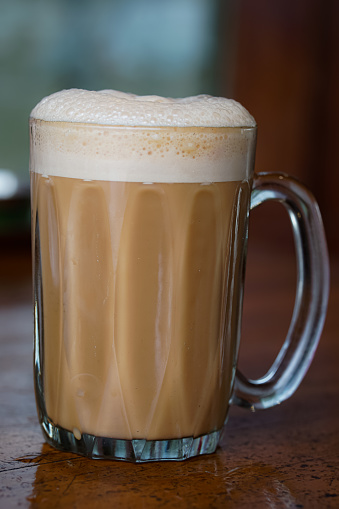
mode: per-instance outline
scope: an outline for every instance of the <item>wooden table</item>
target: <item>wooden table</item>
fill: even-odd
[[[255,413],[239,408],[232,408],[222,444],[215,454],[181,463],[170,462],[135,465],[121,462],[95,461],[55,450],[44,443],[36,415],[32,377],[32,339],[33,319],[30,295],[30,262],[27,247],[1,255],[0,323],[0,508],[64,507],[77,508],[133,507],[248,508],[339,508],[338,458],[339,448],[339,306],[339,264],[335,260],[332,265],[332,288],[327,322],[315,359],[302,385],[292,398],[276,408]],[[250,377],[262,374],[271,362],[286,331],[294,297],[294,262],[291,253],[274,246],[269,251],[263,245],[250,249],[243,322],[243,343],[239,365]]]

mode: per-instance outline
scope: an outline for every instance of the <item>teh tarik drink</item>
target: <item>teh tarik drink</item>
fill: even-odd
[[[203,96],[177,100],[154,97],[140,97],[111,91],[93,92],[70,90],[55,94],[40,102],[30,116],[31,141],[32,225],[34,253],[35,303],[35,375],[37,401],[41,423],[48,440],[54,445],[94,457],[153,458],[170,450],[168,458],[181,459],[190,450],[192,455],[214,449],[226,418],[234,377],[241,314],[244,260],[256,131],[254,120],[243,107],[233,101]]]

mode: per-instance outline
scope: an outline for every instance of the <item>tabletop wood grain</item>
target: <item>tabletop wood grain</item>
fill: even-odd
[[[26,508],[53,507],[78,508],[134,507],[247,508],[339,508],[339,344],[338,340],[339,264],[333,260],[330,304],[324,331],[312,365],[299,389],[291,399],[272,409],[253,413],[248,410],[232,407],[222,443],[215,454],[183,462],[168,462],[137,465],[111,461],[91,460],[55,450],[44,442],[37,419],[33,388],[32,363],[32,341],[33,319],[31,302],[30,263],[27,248],[1,254],[0,326],[0,508]],[[294,261],[291,252],[273,248],[268,254],[262,247],[249,252],[243,323],[243,339],[239,363],[242,370],[251,377],[263,374],[272,361],[286,332],[294,298]]]

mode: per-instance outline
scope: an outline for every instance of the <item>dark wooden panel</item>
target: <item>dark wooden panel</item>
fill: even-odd
[[[336,203],[339,186],[339,157],[338,153],[339,125],[339,3],[335,0],[303,0],[298,2],[279,0],[275,2],[242,0],[238,12],[238,35],[236,39],[236,63],[233,95],[253,113],[259,125],[256,171],[276,171],[289,173],[300,179],[311,188],[320,204],[331,249],[339,250],[339,238],[335,219],[338,215]]]

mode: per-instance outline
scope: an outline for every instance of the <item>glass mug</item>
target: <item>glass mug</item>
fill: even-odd
[[[257,128],[125,127],[31,120],[31,184],[35,333],[34,373],[38,414],[46,440],[55,447],[90,457],[132,461],[181,460],[215,451],[231,404],[267,409],[287,399],[298,387],[312,359],[323,327],[328,299],[329,273],[326,243],[318,207],[309,191],[291,177],[279,174],[253,174]],[[295,240],[298,274],[296,298],[291,324],[281,351],[267,374],[259,380],[248,380],[236,369],[240,332],[249,210],[268,200],[280,201],[288,211]],[[201,145],[214,148],[215,159],[194,158],[195,149]],[[128,182],[120,176],[113,181],[107,176],[115,165],[129,170]],[[190,182],[182,181],[182,169],[186,163],[197,169]],[[148,161],[141,179],[138,163],[144,153]],[[118,165],[115,159],[116,147],[122,155]],[[134,139],[141,154],[133,152]]]

